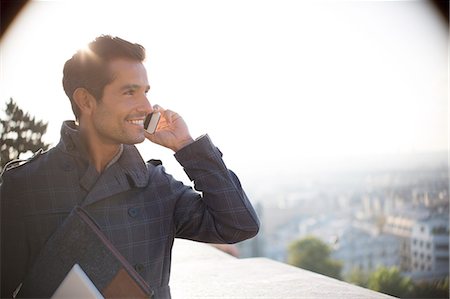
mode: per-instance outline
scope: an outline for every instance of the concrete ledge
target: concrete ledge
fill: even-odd
[[[265,258],[259,258],[237,259],[206,244],[176,239],[173,250],[172,269],[170,284],[173,299],[191,298],[299,298],[322,299],[326,298],[359,299],[385,299],[394,297],[356,286],[338,280]]]

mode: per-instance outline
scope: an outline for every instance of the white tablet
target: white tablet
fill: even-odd
[[[70,298],[77,299],[81,298],[92,299],[105,299],[95,286],[78,264],[75,264],[69,272],[51,298],[53,299],[62,298]]]

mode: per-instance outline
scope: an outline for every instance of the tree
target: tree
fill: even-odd
[[[428,298],[426,299],[435,298],[449,298],[449,277],[447,276],[446,278],[438,281],[424,282],[419,282],[414,285],[413,295],[410,297],[417,298]]]
[[[400,271],[394,267],[390,268],[382,267],[370,274],[368,274],[358,268],[354,268],[346,277],[347,282],[363,287],[372,289],[376,291],[389,294],[401,298],[411,298],[436,299],[449,298],[449,277],[437,281],[419,282],[415,283],[410,279],[402,276]]]
[[[47,150],[50,145],[41,141],[42,136],[46,133],[48,123],[44,123],[43,121],[38,121],[28,113],[24,113],[22,109],[19,108],[11,97],[10,100],[6,105],[6,114],[5,119],[0,119],[0,154],[0,172],[8,161],[19,158],[20,154],[25,153],[29,151],[34,152],[40,149]]]
[[[387,267],[379,267],[377,270],[370,274],[368,281],[368,288],[380,292],[388,294],[394,296],[398,297],[405,298],[409,297],[414,287],[413,283],[410,278],[403,277],[397,267],[385,268]]]
[[[332,277],[340,279],[340,273],[343,265],[339,262],[330,258],[331,248],[325,243],[317,238],[310,236],[293,242],[289,245],[288,252],[288,263],[295,266]]]
[[[355,266],[345,278],[346,281],[353,284],[366,288],[367,288],[368,280],[368,274],[359,268]]]

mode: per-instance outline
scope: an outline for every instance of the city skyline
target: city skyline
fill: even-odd
[[[432,163],[406,169],[393,168],[363,173],[349,173],[344,177],[319,177],[300,184],[292,177],[289,185],[272,193],[261,194],[256,208],[260,216],[262,225],[261,230],[256,240],[250,240],[238,245],[244,256],[263,256],[286,263],[288,252],[288,245],[297,240],[311,236],[321,240],[331,247],[332,257],[342,262],[342,276],[347,277],[356,269],[366,276],[380,267],[397,267],[406,276],[417,282],[443,279],[448,276],[449,247],[449,176],[446,164],[441,165]]]

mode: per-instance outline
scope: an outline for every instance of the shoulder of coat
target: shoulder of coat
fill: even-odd
[[[48,151],[45,151],[41,148],[33,154],[30,158],[26,159],[16,159],[9,162],[4,166],[2,173],[22,166],[37,160],[40,157]]]

